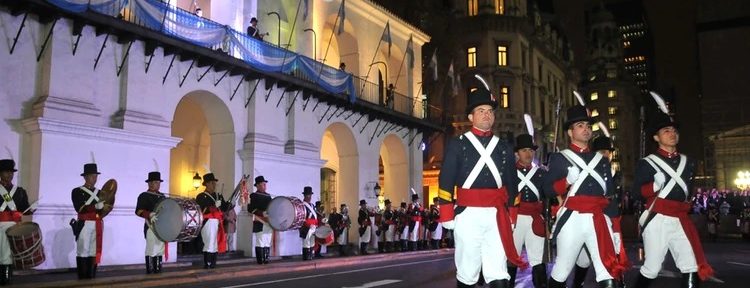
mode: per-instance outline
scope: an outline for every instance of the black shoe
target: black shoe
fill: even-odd
[[[263,264],[269,264],[270,260],[270,247],[264,247],[262,248],[263,256]]]
[[[548,281],[549,285],[547,286],[550,288],[566,288],[566,283],[564,282],[558,282],[552,278],[550,277]]]
[[[322,248],[320,247],[317,248],[319,249],[316,249],[314,257],[317,258],[325,258],[321,253]]]
[[[262,247],[255,247],[255,249],[256,261],[258,265],[262,265],[263,264],[264,256],[264,252]]]
[[[78,277],[78,279],[84,279],[85,277],[85,264],[84,257],[76,257],[76,266]]]
[[[637,288],[648,288],[650,285],[653,279],[646,278],[646,277],[642,275],[644,274],[638,273],[638,277],[634,287]]]
[[[303,261],[307,261],[309,257],[309,248],[302,248],[302,259]]]
[[[145,256],[146,270],[147,274],[151,274],[154,273],[154,268],[151,256]]]
[[[367,248],[368,243],[360,243],[360,255],[368,255]]]
[[[402,252],[407,251],[408,251],[408,241],[406,240],[401,240],[401,250]]]
[[[384,243],[386,242],[378,241],[378,253],[384,253],[385,251],[385,245]]]
[[[154,267],[153,265],[154,273],[161,273],[162,271],[162,256],[155,256],[157,257],[153,257],[154,261]]]
[[[510,276],[510,278],[508,282],[508,286],[506,286],[511,288],[515,286],[516,277],[517,271],[518,268],[516,266],[512,266],[508,265],[507,267],[507,271]]]
[[[588,268],[581,267],[577,265],[575,267],[575,272],[572,287],[577,288],[582,288],[587,274],[588,272]]]
[[[341,257],[342,256],[346,256],[345,251],[345,249],[343,245],[338,245],[339,256]]]
[[[218,253],[216,252],[212,252],[214,253],[209,253],[209,258],[210,262],[209,263],[209,268],[212,269],[216,268],[217,262],[217,257]]]
[[[204,269],[209,269],[210,260],[209,253],[210,252],[203,252],[204,260]]]
[[[601,288],[620,288],[617,286],[617,282],[613,279],[606,279],[608,280],[599,281],[598,283],[598,287]]]
[[[461,282],[457,280],[457,288],[467,288],[474,287],[474,285],[468,285]]]
[[[88,270],[87,275],[89,279],[93,279],[96,278],[97,268],[96,257],[87,257]]]
[[[543,264],[539,264],[532,267],[532,282],[535,288],[545,288],[549,285],[547,285],[547,281],[546,264],[542,263]]]
[[[699,288],[700,286],[700,280],[697,273],[693,272],[694,273],[685,273],[681,274],[683,275],[681,284],[680,288]]]
[[[490,288],[508,288],[509,286],[509,280],[504,279],[502,280],[494,280],[488,283]]]
[[[0,285],[6,285],[10,284],[10,265],[0,265]]]

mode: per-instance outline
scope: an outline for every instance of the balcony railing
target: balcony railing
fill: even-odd
[[[135,24],[139,26],[213,50],[220,50],[247,63],[252,67],[264,72],[286,74],[320,87],[334,95],[348,98],[350,102],[366,101],[408,116],[423,119],[439,119],[443,117],[440,109],[427,105],[417,97],[412,98],[394,91],[388,91],[381,86],[291,51],[250,37],[243,32],[236,31],[223,24],[198,16],[190,12],[171,5],[161,0],[101,0],[84,2],[79,0],[42,0],[59,8],[74,13],[92,12],[105,15]]]

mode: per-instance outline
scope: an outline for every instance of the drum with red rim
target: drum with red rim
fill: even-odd
[[[334,240],[334,235],[333,231],[330,227],[326,225],[327,226],[323,226],[317,227],[317,228],[315,232],[315,241],[320,245],[329,245],[333,244]]]
[[[35,267],[39,265],[45,261],[45,256],[42,241],[41,231],[38,224],[31,222],[25,222],[14,225],[5,231],[8,238],[13,255],[14,265],[16,269],[27,269]]]
[[[186,198],[173,197],[162,199],[156,206],[154,210],[157,218],[151,226],[152,230],[157,238],[163,241],[168,242],[178,241],[179,242],[187,242],[192,240],[198,236],[201,230],[203,222],[203,216],[200,207],[194,199]]]
[[[276,197],[269,203],[267,211],[270,225],[273,229],[280,231],[292,230],[301,228],[305,221],[305,207],[302,201],[295,197],[280,196]]]

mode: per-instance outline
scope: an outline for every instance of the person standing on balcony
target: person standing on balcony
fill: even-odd
[[[393,84],[389,84],[388,87],[387,91],[386,96],[385,106],[389,108],[389,109],[393,109],[394,107],[394,101],[395,97],[394,92],[395,94],[395,88]]]
[[[511,145],[494,135],[492,129],[495,118],[496,98],[485,86],[469,93],[466,113],[472,125],[471,130],[448,141],[443,158],[444,162],[439,175],[439,196],[440,223],[447,229],[455,230],[455,256],[457,287],[473,287],[479,280],[481,271],[483,271],[483,279],[492,287],[509,287],[510,276],[507,270],[507,260],[516,266],[524,268],[528,266],[519,256],[514,245],[510,219],[507,208],[507,199],[513,199],[517,193],[515,159]]]
[[[267,33],[269,32],[263,33],[261,33],[257,26],[258,21],[256,17],[252,17],[250,21],[250,26],[248,26],[247,31],[248,36],[252,37],[258,40],[263,41],[263,37],[269,34]]]

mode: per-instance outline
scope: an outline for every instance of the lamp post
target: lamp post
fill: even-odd
[[[196,172],[192,179],[192,185],[195,190],[196,190],[200,187],[201,183],[201,179],[202,180],[198,173]]]
[[[317,61],[317,36],[315,30],[311,28],[308,28],[303,31],[305,32],[311,31],[314,35],[313,44],[314,42],[314,47],[313,60]]]
[[[278,23],[278,27],[277,42],[277,46],[281,47],[280,44],[280,17],[279,13],[275,12],[271,12],[267,13],[268,16],[273,15],[274,15],[277,17]]]

